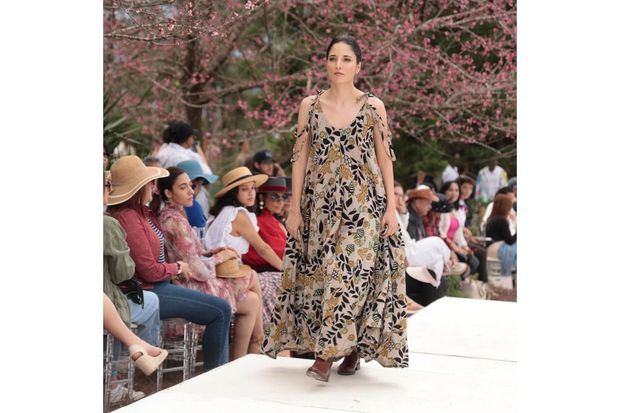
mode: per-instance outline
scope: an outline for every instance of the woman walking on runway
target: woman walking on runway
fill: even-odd
[[[281,351],[314,352],[316,359],[306,375],[322,381],[328,381],[333,361],[345,357],[338,369],[340,375],[353,375],[359,367],[360,357],[367,362],[375,360],[385,367],[408,367],[408,352],[406,334],[405,269],[403,242],[399,232],[394,199],[392,162],[395,158],[385,108],[381,100],[356,88],[353,81],[361,68],[361,50],[355,39],[343,35],[332,40],[326,51],[326,69],[330,85],[329,89],[305,98],[300,105],[297,132],[293,155],[291,208],[286,223],[288,233],[284,259],[282,283],[263,347],[264,353],[274,358]]]

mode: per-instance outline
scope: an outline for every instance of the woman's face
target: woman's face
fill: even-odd
[[[464,182],[461,186],[461,193],[460,198],[461,200],[465,200],[469,199],[472,193],[473,189],[473,185],[467,182]]]
[[[453,182],[449,187],[444,194],[448,198],[448,202],[456,202],[459,198],[459,189],[457,184]]]
[[[256,196],[256,187],[254,182],[250,182],[239,186],[237,198],[238,202],[245,207],[250,207],[254,205]]]
[[[283,192],[270,192],[265,194],[264,193],[265,198],[264,203],[266,209],[273,214],[282,215],[284,207],[284,197],[287,195]]]
[[[156,186],[156,180],[151,181],[145,185],[145,191],[143,197],[142,202],[144,205],[148,205],[152,200],[153,196],[153,191]]]
[[[361,68],[361,63],[357,63],[355,54],[352,48],[347,44],[343,42],[333,44],[327,57],[326,68],[329,81],[333,83],[353,83],[355,76]]]
[[[173,185],[171,190],[166,189],[165,192],[166,197],[174,204],[180,206],[187,207],[191,207],[193,203],[193,196],[194,192],[192,188],[192,183],[186,173],[183,173],[176,178]]]

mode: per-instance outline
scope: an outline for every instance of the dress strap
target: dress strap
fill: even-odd
[[[377,127],[380,133],[383,145],[386,152],[391,160],[394,161],[396,160],[395,152],[394,151],[392,141],[392,134],[389,128],[380,115],[377,110],[372,104],[368,103],[367,105],[370,110],[371,118],[371,126]],[[367,103],[369,98],[374,97],[373,93],[367,92]]]
[[[290,159],[291,163],[296,162],[299,158],[301,149],[303,148],[307,139],[311,132],[311,121],[313,117],[316,107],[319,102],[319,96],[326,91],[324,90],[319,90],[316,94],[310,105],[308,115],[308,120],[306,124],[301,131],[295,133],[294,136],[295,141],[292,155]]]

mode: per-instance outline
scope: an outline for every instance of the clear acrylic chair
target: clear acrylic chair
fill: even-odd
[[[114,350],[115,339],[111,334],[104,330],[104,408],[104,412],[108,411],[112,404],[119,404],[127,400],[122,399],[115,403],[111,402],[110,398],[112,387],[116,385],[126,385],[128,390],[127,394],[132,396],[134,388],[134,382],[135,370],[134,365],[131,361],[127,348],[123,346],[121,351],[115,359]],[[133,324],[129,327],[135,334],[137,326]],[[112,377],[113,369],[116,373],[115,378]]]
[[[179,318],[173,318],[171,319],[161,320],[160,331],[160,348],[168,350],[168,356],[164,362],[160,365],[157,371],[157,391],[161,391],[163,384],[163,375],[167,373],[182,371],[184,381],[191,377],[192,365],[192,361],[195,357],[195,351],[197,336],[194,325],[186,320]],[[172,362],[177,365],[171,366]]]

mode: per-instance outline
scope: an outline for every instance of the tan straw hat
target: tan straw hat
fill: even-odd
[[[222,180],[224,187],[214,195],[216,198],[220,198],[232,189],[248,182],[255,182],[257,188],[268,180],[269,176],[265,174],[252,175],[251,171],[246,167],[239,167],[230,171],[223,176]]]
[[[239,278],[244,277],[249,274],[251,268],[246,265],[240,265],[237,258],[233,257],[228,260],[216,265],[216,276],[222,278]]]
[[[138,156],[131,155],[122,157],[113,164],[110,170],[111,174],[111,189],[110,191],[108,205],[118,205],[128,200],[140,190],[144,185],[153,180],[160,178],[169,176],[169,172],[165,169],[157,167],[147,167]]]

